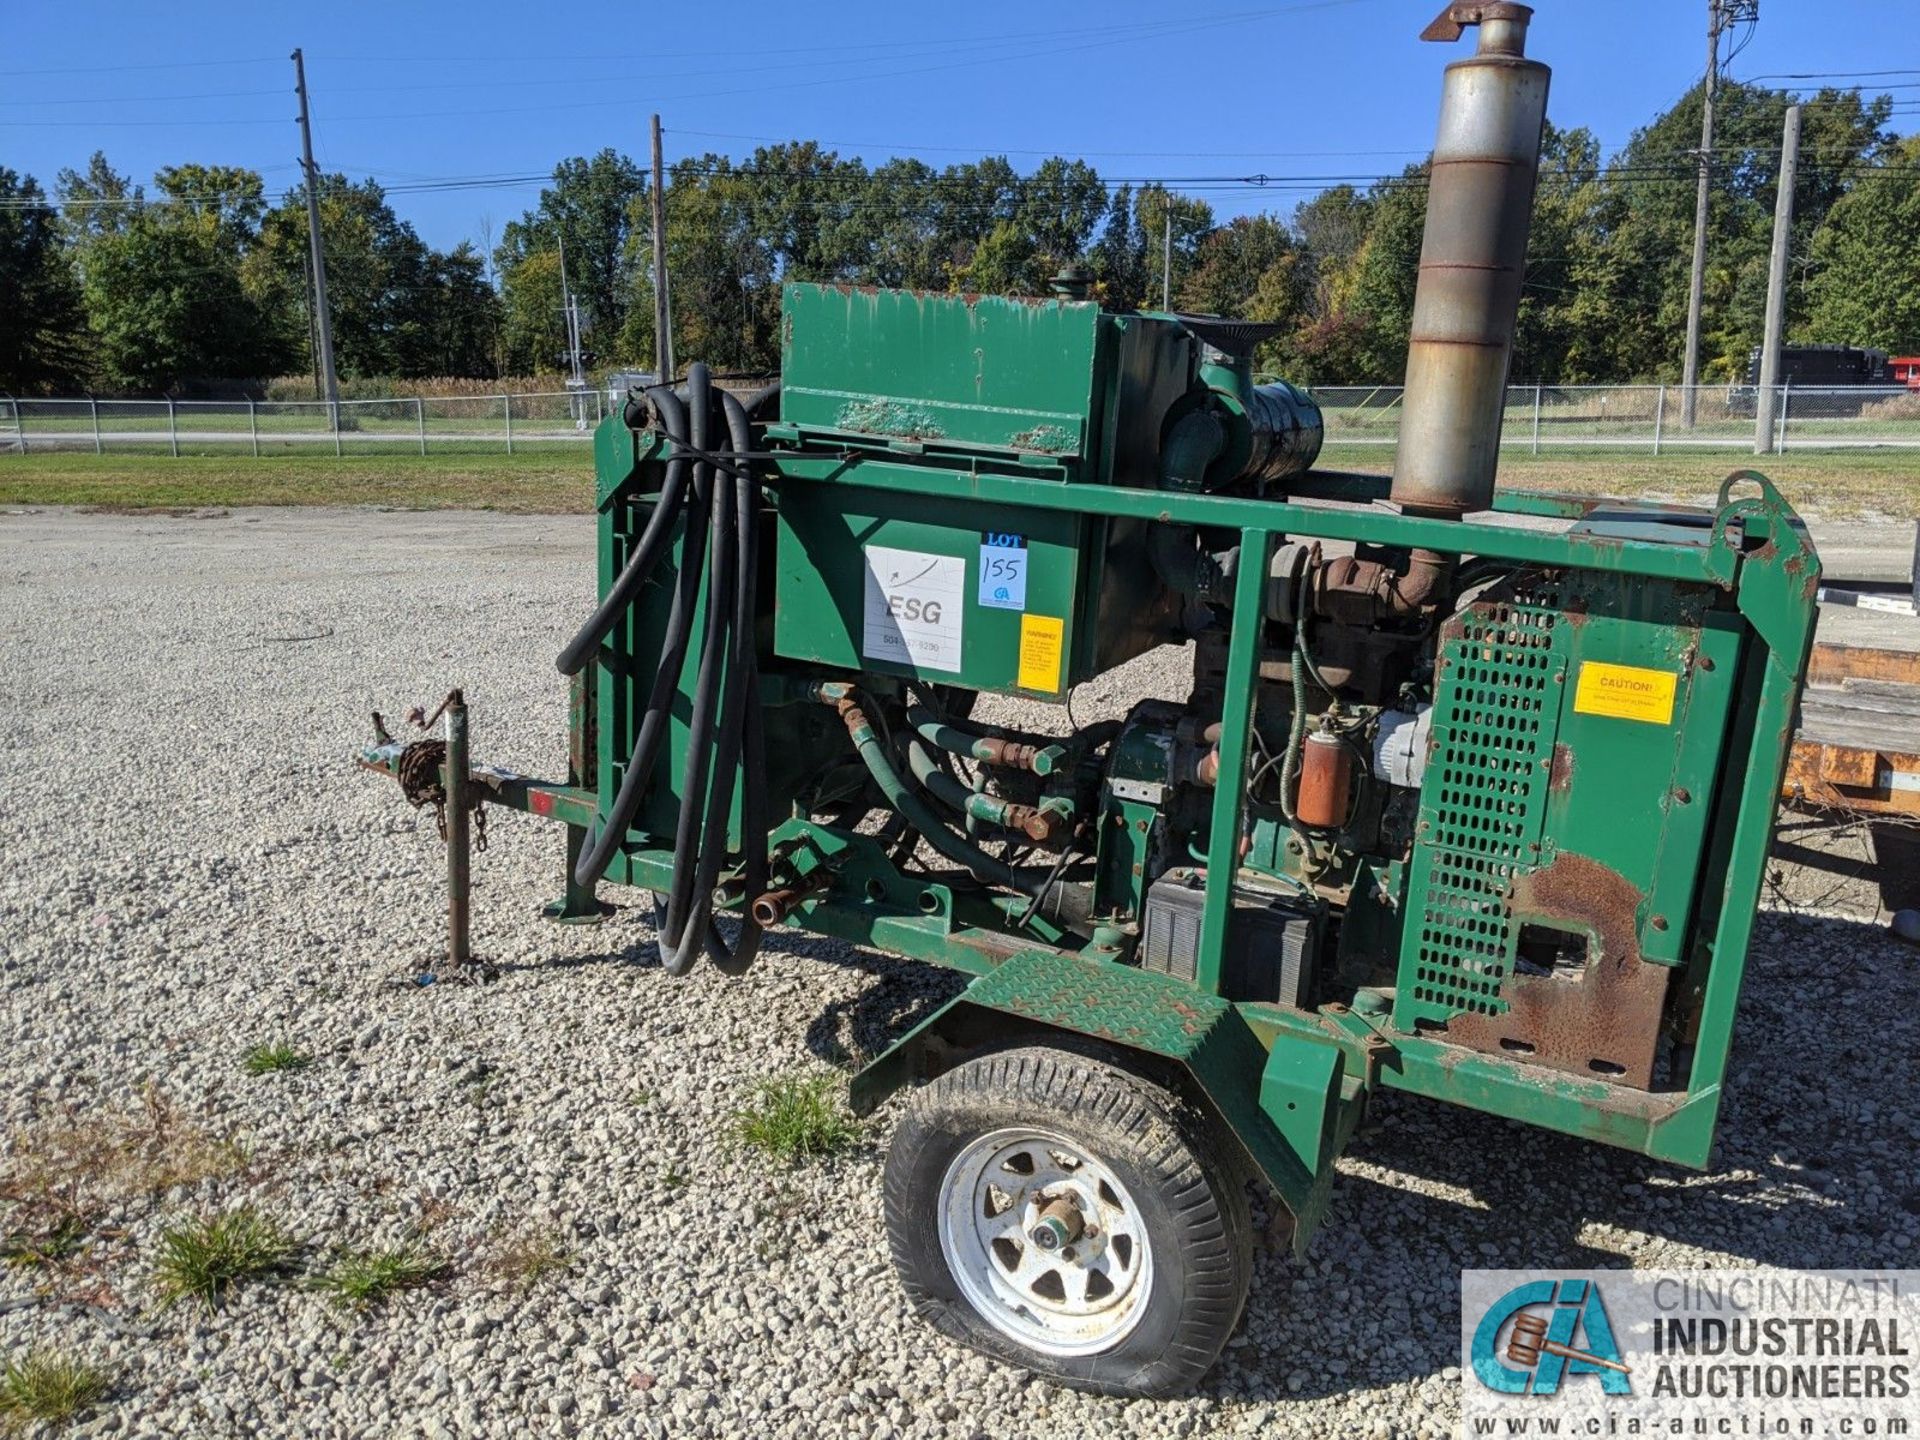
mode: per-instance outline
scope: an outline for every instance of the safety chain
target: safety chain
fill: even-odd
[[[406,800],[415,809],[429,805],[433,807],[437,830],[443,842],[447,839],[445,787],[442,778],[446,756],[445,740],[430,738],[408,744],[399,754],[394,773]],[[472,816],[472,845],[477,852],[485,852],[488,847],[484,793],[480,786],[468,786],[467,808]]]

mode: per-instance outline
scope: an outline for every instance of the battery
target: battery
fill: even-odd
[[[1241,885],[1234,889],[1222,966],[1222,990],[1227,999],[1273,1003],[1298,1008],[1310,1008],[1315,968],[1322,943],[1325,911],[1304,897]],[[1192,983],[1197,978],[1205,873],[1184,867],[1170,870],[1148,888],[1139,961],[1143,968]]]

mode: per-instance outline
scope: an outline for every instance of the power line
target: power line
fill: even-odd
[[[1893,75],[1920,75],[1920,69],[1907,68],[1887,70],[1842,72],[1783,72],[1755,75],[1741,82],[1749,84],[1767,80],[1843,79],[1859,79]]]
[[[1027,47],[1052,39],[1074,39],[1097,33],[1131,37],[1186,28],[1197,22],[1184,20],[1143,21],[1108,25],[1082,25],[1062,29],[987,36],[944,36],[891,40],[841,40],[819,45],[783,45],[755,50],[728,48],[728,54],[749,57],[802,54],[841,54],[853,51],[912,49],[939,51],[958,46],[1009,43]],[[578,64],[579,53],[542,57],[516,55],[504,62],[499,54],[463,57],[437,53],[428,55],[389,53],[376,56],[323,55],[315,58],[360,63],[431,64],[437,66],[507,63],[517,67],[526,63]],[[1372,0],[1304,0],[1291,4],[1198,17],[1199,25],[1251,23],[1287,14],[1342,7]],[[602,54],[595,57],[607,61],[645,62],[650,65],[672,60],[709,57],[711,51],[677,53]]]
[[[1335,158],[1400,155],[1427,155],[1431,146],[1415,150],[1368,150],[1312,151],[1291,150],[1225,151],[1214,149],[1186,151],[1101,151],[1073,149],[1074,156],[1101,158]],[[916,144],[897,142],[860,141],[814,137],[810,143],[856,150],[913,151],[983,155],[1017,155],[1054,156],[1069,153],[1060,149],[1025,149],[1004,147]],[[744,140],[773,144],[794,143],[794,137],[720,132],[675,127],[671,133],[696,137]]]
[[[800,47],[785,46],[757,52],[733,51],[736,55],[844,54],[855,49],[893,49],[932,55],[951,54],[956,47],[994,52],[986,56],[912,70],[893,69],[884,73],[896,77],[962,68],[1009,58],[1001,53],[1047,58],[1169,36],[1255,23],[1284,15],[1376,3],[1381,0],[1298,0],[1291,4],[1211,16],[1059,30],[957,41],[952,37]],[[0,72],[7,76],[88,74],[274,62],[263,59],[12,71]],[[337,120],[380,120],[404,118],[439,118],[473,114],[531,113],[554,108],[595,108],[606,104],[630,105],[631,96],[605,102],[576,102],[568,105],[395,115],[343,116]],[[318,58],[429,64],[439,67],[487,63],[501,58],[433,56],[323,57]],[[845,76],[702,94],[726,96],[780,89],[846,84]],[[655,65],[665,58],[706,58],[697,52],[678,57],[656,55],[604,56],[606,60],[628,60]],[[459,86],[420,85],[416,86],[360,87],[360,93],[455,88]],[[768,71],[821,68],[818,60],[761,68]],[[682,78],[757,72],[730,69],[692,72]],[[1035,43],[1052,39],[1085,41],[1044,50]],[[846,64],[862,66],[868,76],[876,74],[872,63],[849,57]],[[632,77],[617,76],[589,83],[621,83],[632,89]],[[507,62],[517,68],[530,62],[531,57],[514,56]],[[549,57],[557,63],[576,64],[579,56]],[[1089,34],[1109,37],[1086,41]],[[579,84],[577,77],[561,83]]]
[[[100,129],[107,128],[165,128],[228,127],[282,125],[286,124],[286,117],[275,117],[270,119],[212,119],[126,120],[51,121],[38,119],[21,121],[0,120],[0,127],[41,129],[58,128]]]
[[[23,70],[0,71],[0,77],[101,74],[180,69],[206,68],[279,63],[276,57],[255,57],[244,59],[160,62],[127,65],[56,68],[34,67]]]
[[[1057,183],[1048,177],[1015,174],[992,183],[1003,192],[996,198],[973,200],[981,182],[976,177],[940,174],[911,180],[893,179],[885,196],[872,198],[862,193],[873,184],[876,172],[863,167],[856,172],[834,173],[743,165],[702,165],[684,160],[672,168],[675,179],[780,182],[790,187],[817,190],[845,189],[846,195],[817,202],[837,209],[896,207],[903,193],[941,201],[943,192],[983,208],[1020,200]],[[1268,175],[1093,175],[1095,186],[1109,195],[1119,188],[1161,188],[1182,193],[1240,194],[1262,192],[1316,191],[1340,184],[1388,188],[1426,188],[1427,177],[1416,174],[1330,173]],[[1554,181],[1578,186],[1593,183],[1630,187],[1692,181],[1692,158],[1676,152],[1670,163],[1608,164],[1551,173]],[[431,177],[378,187],[384,196],[547,186],[553,183],[552,172]],[[0,208],[137,209],[231,201],[232,195],[206,193],[156,197],[103,197],[0,200]],[[1920,165],[1880,164],[1852,156],[1848,147],[1829,146],[1818,149],[1851,156],[1847,160],[1802,166],[1809,173],[1920,174]],[[1764,161],[1765,149],[1758,145],[1745,148]]]
[[[0,100],[0,105],[41,107],[48,106],[93,105],[97,104],[114,105],[132,103],[172,103],[216,99],[261,97],[286,94],[283,88],[200,93],[183,95],[103,96],[81,98]]]
[[[649,83],[793,71],[819,72],[823,67],[854,67],[871,74],[873,61],[855,56],[836,60],[812,60],[754,67],[733,66],[677,72],[659,70],[656,56],[647,73]],[[251,90],[182,95],[100,96],[46,100],[0,100],[0,105],[113,105],[142,102],[155,103],[284,94],[283,90]],[[1002,37],[995,40],[958,46],[948,43],[913,42],[926,56],[947,57],[963,52],[988,60],[1030,53],[1032,47],[1019,37]],[[491,82],[468,79],[451,82],[332,86],[330,94],[400,94],[491,89]],[[551,80],[530,80],[515,76],[514,89],[615,85],[627,93],[619,101],[575,103],[564,108],[581,108],[606,103],[625,103],[633,88],[633,76],[627,74],[604,76],[568,76]],[[1191,26],[1194,22],[1164,21],[1143,25],[1110,27],[1127,33],[1108,43],[1123,43],[1142,37],[1134,32],[1163,32]],[[1217,23],[1245,23],[1239,20],[1220,19]],[[1059,33],[1085,36],[1086,30]],[[435,58],[436,66],[448,63],[442,58]]]
[[[1023,59],[1050,59],[1137,43],[1143,38],[1163,38],[1241,25],[1284,14],[1376,3],[1380,0],[1302,0],[1292,5],[1225,16],[1144,24],[1112,37],[1040,49],[1025,45],[1005,54],[1003,45],[996,45],[994,54],[917,67],[877,69],[869,64],[856,76],[831,76],[718,90],[709,89],[653,97],[660,100],[711,100],[778,91],[839,86],[881,79],[901,79]],[[330,116],[329,125],[461,118],[606,109],[629,109],[633,102],[631,94],[600,100],[566,101],[535,106],[353,114]],[[102,126],[149,127],[167,123],[221,125],[276,124],[277,120],[165,122],[103,121]],[[75,127],[81,122],[41,122]],[[818,70],[818,66],[773,67]],[[0,126],[34,123],[0,121]],[[446,64],[439,56],[434,63]]]

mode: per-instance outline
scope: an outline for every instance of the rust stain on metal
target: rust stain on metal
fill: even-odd
[[[1059,426],[1041,425],[1010,436],[1009,445],[1016,450],[1039,453],[1061,453],[1072,449],[1076,438],[1067,430]]]
[[[1031,942],[1022,937],[1003,935],[996,932],[968,928],[955,931],[947,937],[948,943],[976,952],[997,966],[1029,947]]]
[[[1553,793],[1565,793],[1570,789],[1574,768],[1574,754],[1570,746],[1563,742],[1557,742],[1553,745],[1549,774],[1549,791]]]
[[[1588,857],[1563,852],[1549,865],[1515,881],[1510,900],[1517,924],[1536,924],[1589,937],[1587,961],[1581,971],[1549,974],[1515,973],[1508,977],[1500,995],[1510,1008],[1500,1015],[1457,1014],[1446,1025],[1446,1038],[1453,1043],[1525,1063],[1646,1090],[1650,1088],[1661,1017],[1670,976],[1668,969],[1643,960],[1637,938],[1637,913],[1643,899],[1641,891],[1616,870]]]

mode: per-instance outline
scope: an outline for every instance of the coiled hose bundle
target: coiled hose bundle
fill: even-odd
[[[676,976],[689,972],[703,949],[722,971],[737,974],[753,962],[763,932],[747,913],[735,944],[729,948],[713,917],[713,892],[728,857],[728,828],[737,782],[741,790],[741,883],[748,898],[767,889],[769,821],[755,626],[759,561],[760,482],[754,468],[750,413],[733,395],[715,390],[705,364],[690,366],[684,396],[663,385],[645,392],[672,447],[656,505],[627,562],[598,607],[557,658],[560,672],[571,675],[599,656],[606,636],[648,584],[681,527],[680,562],[656,670],[620,786],[583,847],[574,878],[579,885],[596,884],[625,840],[658,762],[685,671],[705,578],[705,617],[696,666],[672,872],[659,923],[663,967]],[[725,448],[712,442],[724,427]]]

